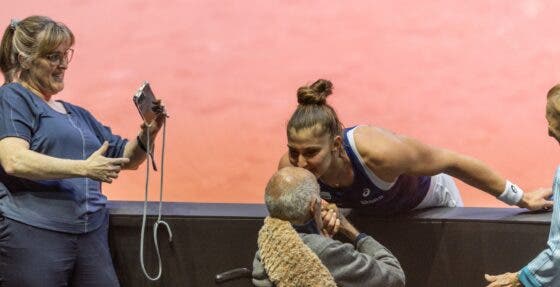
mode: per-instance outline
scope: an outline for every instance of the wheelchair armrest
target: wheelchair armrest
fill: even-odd
[[[237,269],[233,269],[217,274],[215,277],[215,282],[217,283],[221,283],[233,280],[240,278],[251,278],[252,276],[252,272],[250,269],[246,268],[235,268]]]

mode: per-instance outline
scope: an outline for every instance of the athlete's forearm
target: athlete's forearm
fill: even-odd
[[[456,154],[455,159],[451,165],[443,171],[443,172],[463,181],[467,184],[484,191],[496,197],[500,196],[504,191],[504,189],[507,181],[487,165],[481,161],[477,159],[463,155]]]

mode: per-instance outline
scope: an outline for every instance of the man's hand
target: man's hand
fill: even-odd
[[[552,188],[540,188],[532,192],[526,192],[517,206],[524,208],[534,211],[545,210],[550,210],[553,206],[553,201],[547,200],[552,194]]]
[[[490,283],[490,284],[485,287],[522,287],[522,285],[519,280],[518,277],[518,273],[508,273],[510,272],[499,275],[491,275],[485,274],[485,277],[486,281]]]
[[[340,215],[337,205],[329,203],[321,199],[321,215],[323,223],[323,230],[321,230],[321,233],[329,237],[333,237],[338,231],[340,227]]]

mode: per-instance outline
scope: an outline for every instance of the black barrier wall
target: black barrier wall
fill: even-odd
[[[485,272],[498,273],[518,270],[545,248],[550,222],[550,213],[529,214],[520,209],[473,208],[443,208],[421,211],[410,215],[391,218],[375,218],[352,215],[351,219],[360,230],[371,235],[391,250],[400,261],[407,277],[407,286],[413,287],[462,286],[485,286],[483,276]],[[250,267],[256,248],[257,233],[267,212],[263,205],[240,204],[212,204],[164,203],[163,214],[173,231],[173,242],[169,244],[166,230],[161,228],[158,237],[163,264],[163,275],[159,281],[152,282],[145,278],[141,270],[139,258],[141,217],[143,204],[139,202],[109,202],[109,209],[111,214],[109,240],[116,270],[123,287],[152,286],[251,286],[250,281],[244,279],[218,285],[214,284],[214,276],[218,273],[238,267]],[[145,238],[145,260],[148,272],[152,275],[157,274],[157,259],[152,237],[152,226],[156,217],[157,203],[149,203],[149,217]]]

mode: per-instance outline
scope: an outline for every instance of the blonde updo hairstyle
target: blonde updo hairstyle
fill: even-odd
[[[0,68],[4,76],[6,84],[12,82],[25,75],[25,69],[22,62],[31,62],[39,57],[44,56],[54,51],[57,47],[63,43],[69,42],[72,46],[75,40],[74,36],[70,29],[62,23],[53,20],[44,16],[31,16],[19,21],[13,20],[5,30],[0,45]]]
[[[287,126],[287,134],[289,138],[291,130],[296,132],[302,129],[310,128],[314,128],[315,136],[319,137],[327,134],[334,137],[342,133],[343,126],[339,120],[337,115],[333,108],[327,104],[326,99],[332,92],[333,86],[331,82],[323,79],[319,79],[309,86],[302,86],[297,91],[298,106],[292,115]]]

